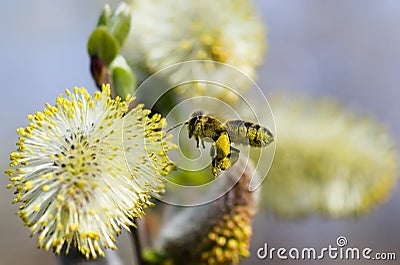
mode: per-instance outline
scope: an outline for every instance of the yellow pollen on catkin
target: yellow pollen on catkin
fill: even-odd
[[[69,98],[71,95],[71,93],[69,89],[65,89],[65,93]]]
[[[101,92],[97,91],[94,93],[94,99],[98,101],[101,100],[101,96],[102,96]]]
[[[196,58],[200,60],[208,59],[207,58],[208,56],[206,51],[202,50],[199,50],[197,53],[197,54]]]
[[[16,173],[14,172],[16,171],[9,169],[5,171],[5,174],[9,175],[10,177],[14,175]]]
[[[72,231],[77,231],[79,227],[79,225],[77,224],[71,224],[69,227],[69,231],[74,232]]]
[[[131,103],[135,98],[129,95],[124,100],[118,97],[114,99],[110,98],[110,86],[102,86],[102,92],[96,92],[92,98],[84,88],[76,88],[72,91],[66,90],[66,96],[57,96],[55,108],[46,102],[44,110],[27,116],[31,123],[25,128],[16,129],[20,135],[17,150],[10,154],[10,167],[17,167],[5,171],[12,183],[6,187],[14,190],[13,203],[20,203],[18,214],[30,229],[32,234],[38,236],[38,246],[46,250],[52,248],[55,253],[61,253],[62,249],[76,246],[79,251],[89,259],[105,255],[104,248],[116,249],[116,236],[122,232],[122,228],[127,228],[132,225],[131,219],[143,216],[146,208],[151,205],[149,191],[162,192],[163,176],[172,168],[172,164],[166,164],[167,157],[162,148],[166,145],[168,150],[172,144],[160,138],[162,134],[160,124],[161,116],[148,117],[150,111],[141,109],[143,105],[136,106],[128,112]],[[144,167],[135,171],[135,179],[139,178],[137,183],[132,182],[133,177],[126,167],[126,156],[132,161],[143,162]],[[125,149],[121,145],[121,127],[125,117],[129,130],[125,132],[132,148]],[[152,149],[146,149],[141,143],[148,140]],[[114,196],[122,193],[125,196]],[[105,205],[111,201],[113,205]],[[149,136],[144,136],[143,131]]]
[[[204,45],[210,45],[214,42],[213,37],[209,34],[204,34],[201,36],[201,40]]]
[[[193,48],[193,44],[188,40],[182,40],[179,45],[180,48],[184,50],[189,50]]]
[[[26,181],[24,186],[24,190],[31,190],[33,188],[32,183],[31,181]]]

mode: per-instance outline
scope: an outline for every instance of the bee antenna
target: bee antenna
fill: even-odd
[[[166,133],[167,134],[171,131],[181,126],[186,125],[189,123],[187,122],[181,122],[177,124],[167,130]]]

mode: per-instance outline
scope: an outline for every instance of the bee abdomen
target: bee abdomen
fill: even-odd
[[[249,145],[255,147],[263,147],[267,145],[273,141],[273,136],[271,132],[266,128],[257,124],[240,120],[230,120],[225,123],[225,127],[228,132],[231,142],[238,144]]]

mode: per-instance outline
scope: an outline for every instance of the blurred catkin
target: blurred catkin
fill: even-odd
[[[251,0],[225,0],[215,1],[211,0],[195,1],[178,0],[172,1],[138,0],[132,2],[132,22],[131,33],[124,50],[127,59],[134,64],[147,68],[152,74],[178,63],[198,60],[196,64],[180,64],[169,72],[163,72],[167,79],[174,85],[187,80],[202,80],[215,81],[224,85],[233,84],[238,91],[243,91],[247,89],[250,83],[248,78],[243,78],[243,73],[251,78],[256,78],[256,67],[262,63],[266,47],[264,26],[256,11]],[[225,100],[229,102],[238,100],[237,95],[224,87],[209,87],[207,83],[197,82],[190,86],[180,86],[178,91],[185,96],[195,96],[206,95]],[[232,74],[232,66],[238,70],[236,74]],[[225,67],[226,63],[230,67]]]
[[[272,211],[277,215],[285,218],[304,217],[315,213],[335,217],[353,216],[367,212],[373,207],[387,199],[397,180],[397,156],[392,139],[380,123],[369,118],[360,118],[333,101],[289,97],[287,95],[274,98],[270,100],[275,118],[277,133],[276,137],[277,147],[274,161],[267,178],[263,185],[262,198],[262,208]]]
[[[242,174],[235,186],[225,194],[214,201],[202,206],[188,208],[183,210],[163,228],[156,252],[151,255],[147,255],[147,257],[157,257],[157,253],[163,253],[164,256],[163,261],[167,259],[174,264],[238,264],[240,257],[246,257],[250,254],[249,249],[250,240],[252,233],[251,223],[256,211],[256,202],[257,198],[256,193],[248,191],[249,183],[254,174],[254,170],[253,166],[239,159],[238,164],[240,165],[232,168],[226,172],[227,183],[238,179],[237,174]],[[166,264],[161,262],[154,263],[154,258],[152,264]]]

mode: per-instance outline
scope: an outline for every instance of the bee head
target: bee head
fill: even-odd
[[[194,112],[190,115],[190,118],[188,122],[187,121],[188,127],[189,138],[191,138],[194,134],[196,130],[196,126],[198,125],[200,120],[203,115],[203,112],[199,110]]]
[[[200,110],[196,110],[198,111],[193,112],[190,116],[191,119],[197,117],[199,117],[203,115],[203,112]]]
[[[189,138],[191,138],[195,130],[197,125],[198,125],[203,113],[202,111],[195,111],[197,112],[193,112],[190,117],[191,117],[188,121],[177,124],[170,128],[166,131],[167,134],[171,131],[179,127],[184,125],[188,125]]]

